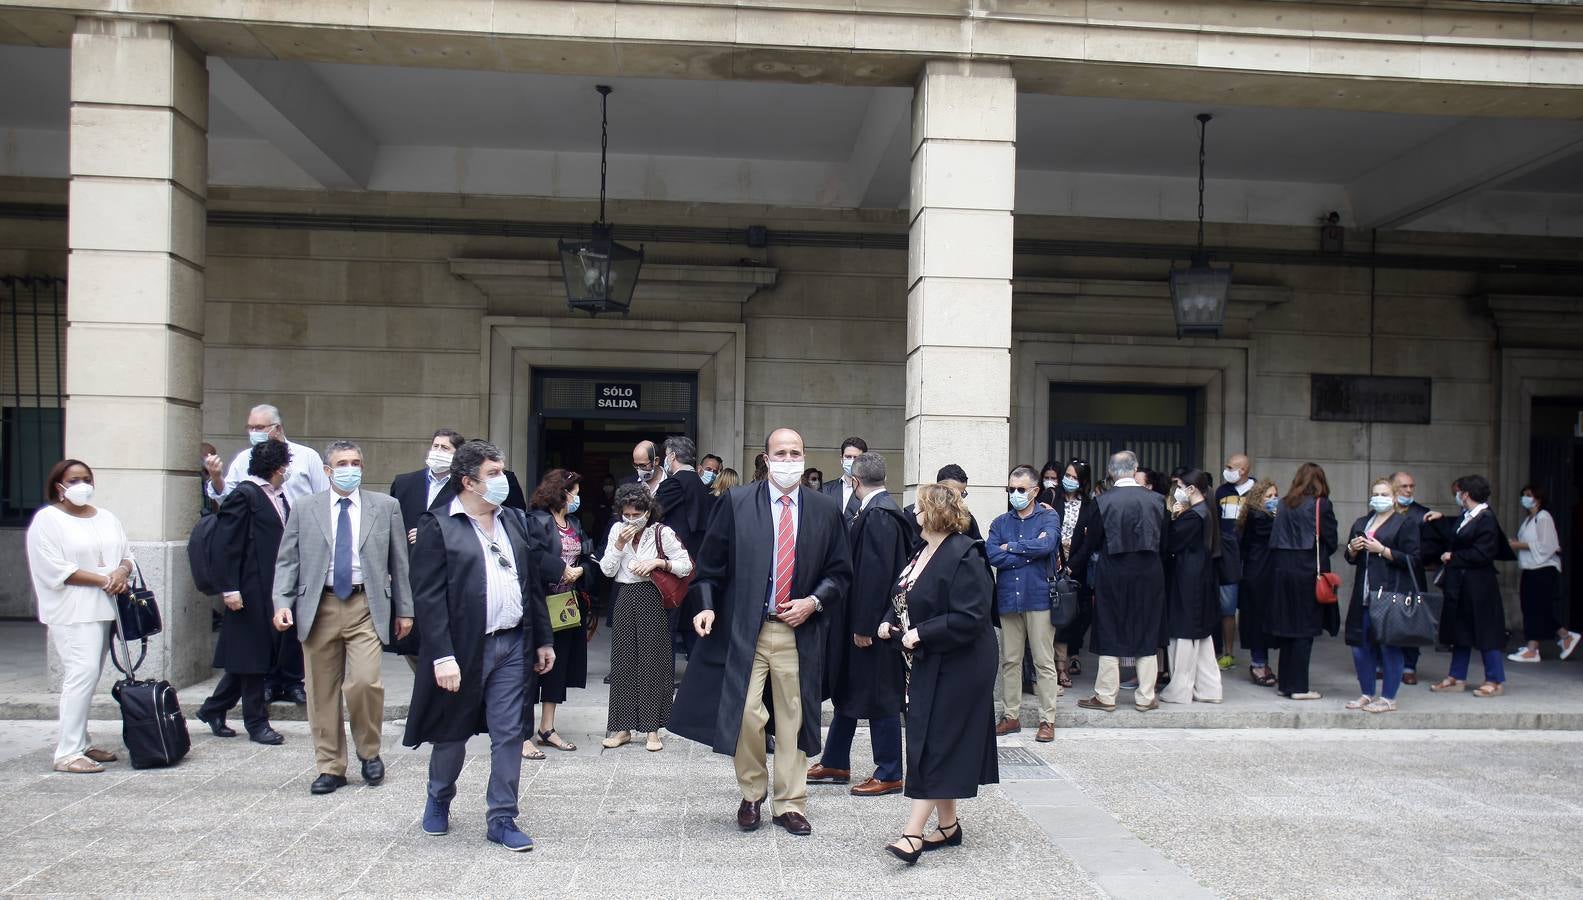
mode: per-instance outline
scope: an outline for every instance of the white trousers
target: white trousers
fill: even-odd
[[[1209,702],[1222,700],[1221,672],[1215,655],[1212,637],[1200,640],[1170,639],[1168,650],[1172,677],[1170,683],[1161,691],[1159,700],[1170,703],[1188,703],[1195,700]]]
[[[91,745],[88,729],[89,712],[96,687],[102,674],[109,645],[110,621],[48,626],[51,642],[61,661],[64,672],[60,698],[60,736],[55,755],[55,762],[65,762],[82,755]]]

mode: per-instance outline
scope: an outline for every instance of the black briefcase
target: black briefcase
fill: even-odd
[[[133,768],[141,769],[173,766],[190,751],[191,740],[175,689],[165,680],[137,680],[136,669],[147,655],[147,638],[142,641],[137,661],[132,661],[127,643],[120,639],[121,650],[128,660],[124,667],[112,644],[110,651],[112,662],[126,677],[112,685],[112,695],[121,708],[124,740]]]

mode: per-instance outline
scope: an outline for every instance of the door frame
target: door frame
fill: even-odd
[[[685,435],[698,442],[698,378],[683,371],[607,369],[558,369],[542,366],[532,370],[533,434],[528,449],[528,471],[536,477],[541,468],[540,457],[544,444],[547,418],[569,418],[587,421],[657,422],[667,419],[683,421]],[[670,383],[683,382],[691,384],[692,395],[688,412],[673,414],[616,410],[546,408],[543,399],[543,383],[545,378],[568,378],[589,379],[606,378],[613,380]]]
[[[1199,459],[1201,437],[1198,426],[1198,409],[1201,404],[1202,389],[1182,386],[1115,383],[1083,384],[1053,382],[1048,386],[1047,405],[1053,405],[1054,395],[1065,387],[1074,388],[1069,393],[1120,394],[1171,396],[1185,397],[1187,403],[1187,424],[1183,426],[1111,425],[1088,423],[1069,423],[1079,427],[1086,426],[1096,431],[1109,431],[1113,433],[1159,431],[1167,429],[1180,432],[1187,449],[1181,464],[1187,467],[1201,467]],[[1053,455],[1058,423],[1052,420],[1048,422],[1044,460],[1060,463]],[[1090,465],[1103,471],[1104,461],[1089,460]]]

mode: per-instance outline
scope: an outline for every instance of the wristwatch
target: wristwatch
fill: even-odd
[[[814,602],[814,613],[822,613],[824,608],[820,599],[817,595],[813,595],[812,598]]]

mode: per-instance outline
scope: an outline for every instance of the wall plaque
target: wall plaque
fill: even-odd
[[[1377,423],[1429,424],[1431,420],[1431,378],[1413,377],[1311,374],[1311,420]]]

